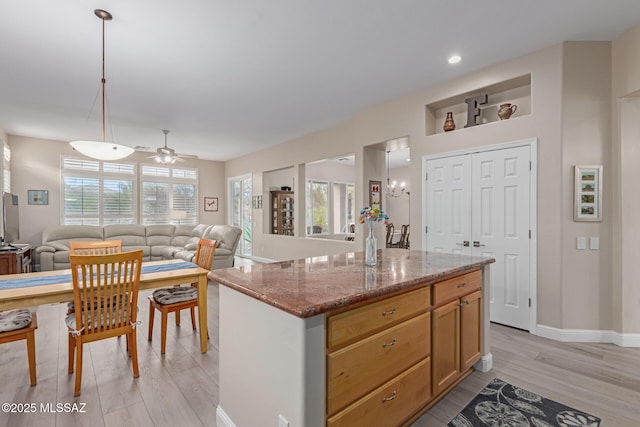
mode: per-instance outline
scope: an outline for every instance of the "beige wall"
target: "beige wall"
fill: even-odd
[[[537,288],[538,324],[565,329],[596,329],[632,333],[640,333],[640,250],[636,242],[640,229],[640,198],[635,196],[640,158],[639,138],[640,90],[640,29],[640,25],[611,43],[574,42],[558,44],[360,112],[348,121],[227,162],[224,167],[215,165],[209,178],[204,176],[206,168],[201,168],[201,196],[220,196],[220,211],[224,213],[224,177],[252,174],[254,194],[263,194],[263,209],[254,209],[254,255],[280,260],[362,249],[363,227],[356,227],[356,242],[349,242],[270,235],[266,233],[268,200],[262,173],[290,167],[296,193],[300,195],[306,163],[352,153],[356,155],[356,207],[368,205],[368,180],[386,181],[383,142],[405,136],[409,137],[412,159],[408,171],[411,188],[412,249],[421,249],[423,245],[420,230],[424,230],[423,200],[424,196],[423,162],[424,156],[537,137]],[[425,105],[517,77],[531,74],[531,106],[507,121],[490,123],[466,129],[461,122],[455,132],[426,135],[425,129],[441,128],[441,123],[425,123]],[[13,167],[19,194],[26,196],[26,188],[42,188],[44,182],[51,182],[52,204],[47,207],[31,207],[25,215],[29,224],[33,220],[58,223],[59,153],[69,149],[64,143],[9,137],[15,158],[22,166]],[[604,164],[603,222],[598,223],[573,222],[573,166],[580,164]],[[600,237],[600,251],[576,251],[576,236]],[[304,201],[296,197],[298,227],[303,226]],[[37,239],[37,228],[25,230],[26,237]],[[210,180],[213,189],[204,191]]]
[[[608,330],[612,328],[611,265],[611,236],[610,227],[613,209],[611,194],[611,167],[610,156],[611,142],[610,108],[611,86],[611,42],[568,42],[563,45],[562,112],[562,223],[562,329],[599,329]],[[603,220],[599,222],[573,222],[574,165],[603,165]],[[578,236],[600,238],[600,250],[576,250],[576,240]]]
[[[613,77],[612,96],[612,168],[616,173],[613,177],[613,192],[615,212],[612,225],[612,238],[615,243],[612,248],[612,259],[613,271],[612,278],[613,318],[614,330],[626,333],[640,333],[640,247],[637,242],[640,235],[640,217],[637,213],[640,208],[640,199],[637,195],[637,172],[640,168],[640,100],[640,24],[614,41],[612,47],[612,73]]]
[[[62,155],[78,156],[66,142],[22,137],[10,135],[8,140],[12,153],[11,167],[12,171],[12,191],[20,196],[20,224],[21,242],[41,245],[41,231],[48,226],[60,225],[61,201],[60,189],[61,185],[60,160]],[[189,159],[183,165],[198,168],[200,185],[199,192],[199,210],[200,222],[210,224],[224,224],[226,207],[224,163]],[[27,192],[30,189],[49,190],[49,205],[27,205]],[[204,212],[204,196],[219,198],[219,212]],[[152,154],[136,152],[125,160],[143,163],[152,160],[147,158]]]
[[[616,305],[612,291],[613,262],[611,256],[614,241],[610,232],[616,209],[616,199],[611,195],[614,182],[611,154],[611,115],[609,101],[611,94],[611,43],[572,42],[556,45],[488,68],[360,112],[352,119],[340,125],[304,136],[264,151],[230,161],[227,170],[230,175],[251,172],[255,175],[269,169],[336,156],[349,151],[356,152],[356,206],[368,205],[367,183],[370,178],[385,181],[383,142],[405,136],[410,139],[411,157],[407,181],[411,182],[411,209],[412,249],[423,248],[421,232],[424,228],[423,200],[424,194],[423,164],[424,156],[532,138],[537,138],[537,288],[538,324],[564,329],[619,329],[613,315]],[[490,123],[467,129],[460,122],[456,132],[427,134],[426,130],[441,127],[440,123],[425,123],[425,105],[527,74],[531,75],[531,105],[507,121]],[[604,164],[604,221],[597,223],[573,222],[573,166],[581,164]],[[265,236],[256,235],[261,251],[276,259],[304,256],[306,252],[320,253],[324,250],[342,250],[327,245],[310,249],[305,238],[284,242]],[[576,236],[600,237],[600,251],[578,251],[575,247]],[[361,248],[363,231],[359,230],[355,248]]]

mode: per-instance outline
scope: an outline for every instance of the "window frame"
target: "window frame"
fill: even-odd
[[[137,179],[137,163],[124,161],[104,161],[63,155],[60,161],[60,174],[61,178],[60,187],[60,223],[63,225],[98,225],[100,226],[112,224],[137,224],[139,218],[138,214],[137,195],[138,188]],[[71,216],[67,215],[66,207],[67,203],[66,178],[91,179],[97,179],[99,188],[98,191],[98,204],[97,223],[89,221],[93,217],[81,215],[79,216]],[[109,215],[105,210],[105,181],[109,180],[131,182],[131,216],[127,217],[123,217],[118,215]],[[97,164],[97,170],[93,171],[88,169],[67,167],[66,161],[73,162],[86,162],[90,164]],[[131,173],[124,173],[109,171],[105,171],[105,165],[121,165],[126,167],[131,170]],[[129,218],[123,222],[118,221],[117,218]],[[110,218],[117,220],[115,221],[105,221]],[[71,219],[79,219],[80,223],[76,222]]]
[[[197,225],[200,219],[199,204],[199,169],[192,167],[173,165],[162,165],[150,163],[140,163],[139,168],[139,188],[140,224],[146,225],[165,224],[181,225],[179,224]],[[168,184],[168,198],[167,202],[168,210],[165,222],[146,222],[145,209],[145,183]],[[193,216],[185,215],[174,213],[172,208],[175,200],[175,186],[184,185],[193,186],[193,195],[192,200]],[[167,170],[169,175],[153,175],[145,173],[145,169]],[[176,171],[189,171],[194,175],[190,176],[176,176]]]

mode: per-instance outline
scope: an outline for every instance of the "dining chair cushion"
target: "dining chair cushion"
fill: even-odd
[[[68,308],[67,314],[69,314],[75,311],[75,301],[72,301],[67,304],[67,310]],[[95,310],[98,306],[98,298],[94,298],[94,303],[93,307]],[[115,302],[117,297],[113,297],[113,301]]]
[[[5,312],[0,312],[0,333],[5,332],[21,329],[27,326],[31,323],[32,319],[32,315],[30,309],[18,309],[14,310]]]
[[[197,288],[190,286],[176,286],[176,287],[156,289],[153,293],[153,297],[157,303],[164,305],[193,300],[197,300]]]
[[[88,314],[89,321],[86,323],[93,324],[93,328],[97,328],[99,325],[104,327],[106,323],[104,317],[106,311],[102,311],[101,319],[92,319],[92,312]],[[78,330],[76,322],[76,317],[75,313],[70,313],[65,318],[65,323],[70,330]],[[111,326],[115,324],[116,318],[120,317],[119,313],[122,308],[122,304],[117,307],[114,307],[110,316],[111,322]],[[123,317],[127,319],[128,304],[124,306],[125,313]],[[139,311],[139,308],[136,309]]]

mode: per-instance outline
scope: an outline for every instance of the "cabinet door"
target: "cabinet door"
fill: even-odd
[[[477,291],[461,298],[460,303],[460,343],[461,362],[460,371],[464,372],[472,366],[481,356],[481,319],[482,313],[481,309],[482,305],[481,291]]]
[[[460,349],[459,322],[460,300],[455,300],[433,311],[432,338],[433,348],[432,352],[433,382],[433,395],[437,395],[457,379],[460,373]]]

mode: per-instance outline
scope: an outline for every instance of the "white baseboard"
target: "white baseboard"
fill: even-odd
[[[219,404],[216,409],[216,426],[219,427],[236,427],[236,426],[230,418],[221,407]]]
[[[640,334],[620,333],[609,330],[593,330],[571,329],[561,329],[543,325],[537,325],[537,334],[538,336],[563,342],[580,342],[603,343],[611,343],[625,347],[640,347]]]
[[[482,356],[480,360],[479,360],[474,364],[474,368],[479,371],[482,372],[488,372],[492,369],[493,365],[493,360],[492,353],[488,353],[487,355]]]

